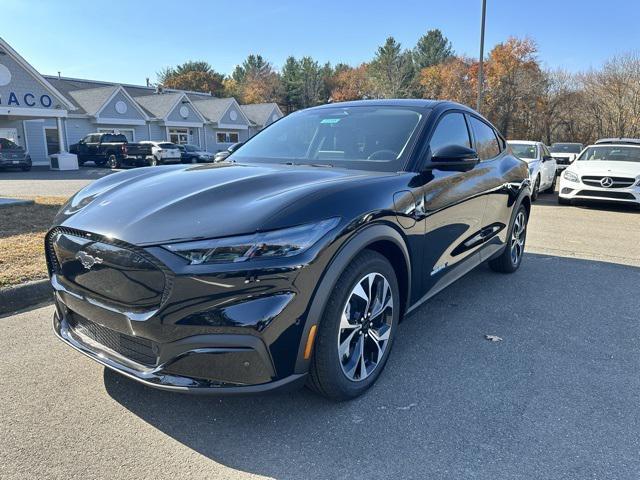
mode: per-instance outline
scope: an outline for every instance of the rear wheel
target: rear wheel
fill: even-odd
[[[394,270],[386,258],[376,252],[365,250],[353,260],[340,276],[327,303],[320,323],[310,368],[309,386],[321,395],[334,400],[344,400],[356,397],[365,392],[379,377],[388,359],[399,318],[399,289]]]
[[[121,163],[117,156],[114,154],[110,154],[107,160],[108,167],[112,169],[117,169],[121,168]]]
[[[490,268],[497,272],[506,273],[513,273],[519,268],[522,258],[524,252],[526,237],[528,217],[526,208],[521,204],[517,212],[508,236],[508,242],[504,250],[498,257],[489,261]]]

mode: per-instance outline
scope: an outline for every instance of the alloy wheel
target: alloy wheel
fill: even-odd
[[[511,243],[510,247],[511,259],[513,265],[518,265],[523,253],[524,249],[526,234],[526,220],[524,211],[520,210],[517,214],[514,223],[511,236]]]
[[[381,362],[388,346],[393,322],[394,298],[388,280],[381,274],[376,272],[367,274],[357,282],[349,295],[343,310],[340,325],[338,339],[338,355],[343,372],[351,381],[361,381],[370,376]]]

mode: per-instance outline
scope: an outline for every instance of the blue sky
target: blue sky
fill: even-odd
[[[279,68],[288,55],[310,55],[318,60],[356,64],[370,59],[387,36],[392,35],[406,47],[412,47],[420,36],[430,28],[440,28],[452,42],[457,53],[477,56],[481,0],[367,0],[278,1],[261,0],[211,1],[111,0],[107,2],[2,0],[2,27],[0,35],[42,73],[104,80],[141,84],[149,76],[153,82],[159,69],[191,59],[206,60],[219,72],[228,73],[250,53],[260,53]],[[487,49],[510,36],[529,36],[538,43],[540,59],[546,67],[575,71],[599,67],[608,57],[640,48],[640,1],[602,0],[488,0],[486,41]]]

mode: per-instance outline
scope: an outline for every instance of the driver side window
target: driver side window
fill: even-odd
[[[470,148],[471,146],[468,128],[463,114],[455,112],[446,114],[440,120],[431,138],[430,145],[431,153],[436,152],[442,148],[452,145],[458,145]]]

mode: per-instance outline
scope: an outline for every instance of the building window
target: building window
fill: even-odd
[[[47,149],[47,155],[51,155],[53,154],[60,153],[60,149],[58,132],[57,128],[50,128],[45,128],[45,133]]]
[[[189,130],[185,128],[172,128],[168,130],[169,136],[169,142],[180,145],[190,143],[189,138]]]
[[[217,143],[238,143],[239,139],[238,133],[236,132],[217,132],[216,136],[217,140]]]

